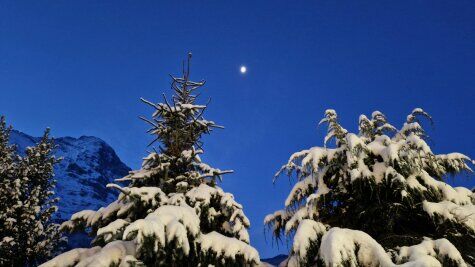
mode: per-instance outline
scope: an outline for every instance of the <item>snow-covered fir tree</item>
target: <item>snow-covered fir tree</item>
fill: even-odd
[[[61,226],[66,230],[75,231],[87,229],[94,238],[92,248],[75,249],[58,256],[42,266],[209,266],[254,266],[260,262],[258,252],[249,245],[249,236],[247,229],[251,224],[244,214],[241,205],[235,201],[233,195],[222,190],[216,184],[223,174],[232,172],[214,168],[201,161],[200,156],[203,152],[201,138],[202,134],[208,134],[215,128],[220,128],[214,122],[204,119],[203,114],[207,106],[195,104],[196,97],[195,91],[205,83],[189,81],[189,69],[190,53],[187,68],[179,78],[172,77],[172,87],[174,94],[170,101],[164,96],[163,103],[157,104],[141,99],[155,110],[151,119],[141,118],[151,126],[150,132],[161,145],[158,151],[154,151],[144,158],[141,170],[133,171],[127,176],[117,180],[118,184],[108,184],[109,189],[121,191],[118,199],[109,205],[96,211],[86,210],[74,214],[71,219]],[[119,183],[129,183],[126,187]]]
[[[23,157],[17,155],[15,146],[9,144],[9,138],[11,127],[6,126],[5,118],[1,116],[0,123],[0,266],[35,266],[52,256],[61,238],[59,226],[51,220],[53,213],[57,211],[56,203],[58,199],[54,198],[54,191],[55,184],[53,166],[59,161],[52,155],[53,141],[49,137],[49,129],[47,129],[39,143],[33,147],[28,147]]]
[[[435,154],[427,144],[425,132],[421,124],[420,118],[432,119],[420,108],[413,110],[400,130],[390,124],[381,112],[375,111],[370,119],[364,115],[359,116],[359,134],[349,132],[340,125],[335,110],[327,110],[321,123],[328,123],[328,131],[323,147],[314,147],[293,154],[276,176],[283,172],[297,180],[285,202],[285,208],[267,216],[265,221],[278,239],[286,234],[294,237],[289,257],[282,265],[289,266],[475,266],[475,193],[464,187],[453,187],[443,181],[449,176],[472,171],[468,166],[472,163],[469,157],[459,153]],[[333,147],[326,146],[331,139],[335,141]]]

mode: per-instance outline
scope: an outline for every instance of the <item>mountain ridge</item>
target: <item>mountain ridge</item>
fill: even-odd
[[[131,169],[124,163],[119,158],[112,147],[99,137],[83,135],[77,138],[69,136],[53,138],[56,147],[54,151],[54,156],[63,158],[55,167],[55,179],[58,181],[55,189],[56,194],[60,199],[58,205],[59,209],[55,218],[60,221],[68,220],[73,213],[86,209],[97,209],[106,205],[115,200],[118,193],[113,190],[106,189],[106,185],[111,182],[128,174]],[[34,137],[20,131],[12,130],[10,137],[10,143],[17,145],[17,150],[20,155],[24,155],[25,149],[29,146],[33,146],[39,141],[41,137]]]

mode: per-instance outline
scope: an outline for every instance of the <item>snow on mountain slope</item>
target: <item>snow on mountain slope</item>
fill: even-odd
[[[127,175],[130,169],[118,157],[113,149],[105,142],[97,137],[87,136],[82,136],[78,138],[66,137],[55,138],[54,140],[57,147],[55,151],[55,156],[64,158],[55,168],[55,178],[57,182],[55,193],[60,199],[58,204],[59,208],[56,219],[63,221],[69,219],[73,213],[86,209],[90,209],[95,210],[108,204],[116,199],[117,195],[117,191],[107,189],[105,185],[116,179]],[[26,147],[35,145],[39,141],[39,137],[33,137],[18,131],[12,131],[10,138],[10,142],[17,145],[17,150],[23,155]]]
[[[271,258],[261,259],[261,262],[266,263],[270,266],[277,266],[288,258],[288,255],[282,254],[275,256]]]

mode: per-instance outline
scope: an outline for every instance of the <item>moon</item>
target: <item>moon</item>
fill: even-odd
[[[248,71],[247,70],[246,66],[241,66],[240,68],[240,72],[243,74],[244,74]]]

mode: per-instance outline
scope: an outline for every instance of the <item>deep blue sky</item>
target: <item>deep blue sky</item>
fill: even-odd
[[[95,135],[109,142],[124,161],[133,168],[138,168],[151,138],[144,133],[148,127],[136,117],[150,114],[151,110],[139,101],[140,96],[158,102],[162,92],[170,93],[168,73],[179,74],[181,63],[188,51],[193,51],[192,78],[208,80],[201,101],[213,97],[206,117],[227,127],[205,138],[206,161],[217,167],[235,169],[235,174],[226,176],[222,187],[235,194],[236,199],[243,204],[252,224],[251,241],[264,257],[287,252],[285,245],[278,248],[264,236],[263,216],[281,208],[290,186],[284,177],[273,187],[272,176],[294,151],[322,144],[325,128],[315,128],[327,108],[336,108],[346,129],[355,130],[359,114],[381,109],[397,127],[414,107],[422,107],[434,116],[435,126],[431,133],[435,152],[459,151],[475,157],[475,116],[473,110],[475,95],[475,1],[469,1],[330,1],[168,1],[37,1],[0,1],[0,111],[16,129],[38,136],[46,126],[51,127],[55,136]],[[473,188],[475,181],[464,178],[459,183]],[[248,66],[248,73],[244,76],[239,73],[240,64]]]

